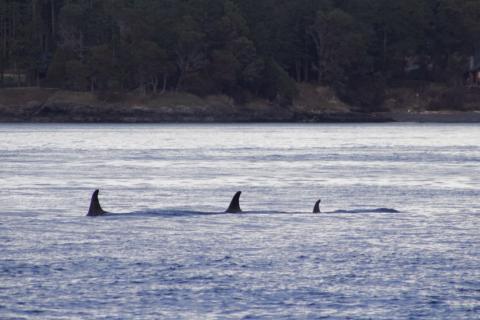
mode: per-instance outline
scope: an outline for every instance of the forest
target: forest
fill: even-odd
[[[142,95],[161,94],[167,91],[189,92],[197,95],[226,94],[240,103],[259,97],[287,104],[298,94],[297,83],[305,82],[331,87],[344,101],[372,107],[382,102],[386,88],[401,85],[420,86],[426,83],[440,83],[450,86],[462,86],[470,57],[475,55],[480,44],[480,0],[198,0],[0,0],[0,87],[15,86],[36,86],[60,88],[77,91],[108,92],[137,92]]]

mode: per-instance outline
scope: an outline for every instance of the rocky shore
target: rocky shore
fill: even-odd
[[[360,112],[342,103],[330,92],[324,88],[313,97],[305,90],[292,106],[282,106],[267,101],[259,100],[243,105],[235,104],[231,98],[224,96],[212,96],[203,98],[183,93],[169,93],[154,97],[140,97],[136,95],[116,94],[102,95],[79,92],[72,92],[55,89],[35,88],[13,88],[0,90],[0,122],[27,122],[42,123],[55,122],[78,123],[135,123],[198,122],[202,123],[227,122],[335,122],[343,123],[360,122],[480,122],[480,111],[469,110],[464,112],[447,110],[435,111],[400,109],[393,111],[371,112]]]

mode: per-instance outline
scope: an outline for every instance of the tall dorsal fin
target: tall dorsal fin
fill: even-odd
[[[242,191],[238,191],[234,196],[232,199],[230,204],[227,210],[226,209],[226,213],[238,213],[242,212],[239,202]]]
[[[101,207],[98,197],[99,190],[98,189],[94,191],[92,195],[91,200],[90,207],[87,216],[99,216],[106,213]]]
[[[321,213],[320,207],[321,199],[319,199],[315,204],[313,211],[313,213]]]

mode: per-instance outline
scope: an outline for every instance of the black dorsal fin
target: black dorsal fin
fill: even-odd
[[[242,212],[239,202],[242,191],[238,191],[234,196],[227,210],[226,209],[226,213],[238,213]]]
[[[313,213],[321,213],[320,207],[321,199],[319,199],[315,204],[313,211]]]
[[[106,213],[101,207],[98,197],[99,190],[98,189],[94,191],[92,195],[91,200],[90,207],[87,216],[99,216]]]

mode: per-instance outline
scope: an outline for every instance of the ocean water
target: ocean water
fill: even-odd
[[[246,125],[35,125],[0,124],[0,319],[480,319],[480,125],[369,124],[347,125],[250,124]],[[85,217],[92,192],[98,188],[103,209],[116,214],[94,218]],[[245,214],[222,214],[237,190],[243,191],[241,202]],[[313,205],[320,197],[323,212],[342,210],[351,212],[312,214]],[[368,212],[376,208],[393,208],[400,213]]]

